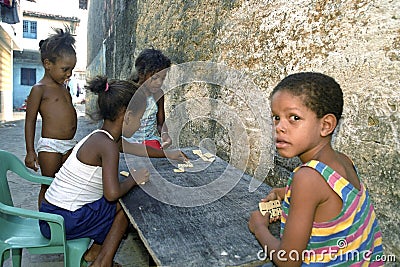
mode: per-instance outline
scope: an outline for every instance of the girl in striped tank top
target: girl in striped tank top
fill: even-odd
[[[293,171],[286,187],[273,189],[263,201],[282,199],[281,238],[277,239],[270,233],[268,226],[270,222],[268,212],[264,217],[258,210],[252,213],[249,222],[249,228],[255,235],[261,245],[277,266],[381,266],[385,263],[381,260],[383,253],[381,232],[369,194],[359,177],[353,162],[344,154],[334,150],[331,145],[332,135],[341,117],[343,108],[343,94],[340,87],[333,78],[319,73],[308,72],[289,75],[278,84],[271,93],[271,106],[274,123],[276,147],[279,154],[288,158],[298,156],[303,164]],[[271,222],[280,219],[275,217]]]

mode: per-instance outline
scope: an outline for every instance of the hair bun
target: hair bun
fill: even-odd
[[[46,40],[40,40],[39,43],[39,48],[41,48],[45,41]]]

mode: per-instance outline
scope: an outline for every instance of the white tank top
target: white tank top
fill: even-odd
[[[105,130],[98,129],[94,131],[81,140],[74,148],[72,152],[60,169],[55,175],[54,181],[50,185],[45,194],[45,199],[50,203],[54,205],[67,210],[74,211],[86,204],[91,203],[99,199],[103,196],[102,173],[102,167],[98,166],[93,166],[85,164],[78,160],[77,156],[77,152],[84,142],[93,134],[97,132],[103,132],[109,136],[113,141],[113,137]]]

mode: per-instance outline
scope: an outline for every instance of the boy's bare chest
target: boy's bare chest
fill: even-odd
[[[54,90],[49,90],[43,94],[42,103],[48,105],[55,105],[72,106],[71,96],[70,96],[69,92],[65,89],[56,89]]]

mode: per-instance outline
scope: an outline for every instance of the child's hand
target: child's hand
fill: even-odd
[[[161,143],[162,149],[166,149],[167,148],[172,144],[172,140],[167,132],[164,132],[161,136]]]
[[[132,173],[135,181],[139,186],[139,184],[143,184],[149,181],[149,177],[150,173],[149,173],[148,169],[144,168],[141,169],[136,171],[137,170],[132,170]]]
[[[276,200],[280,200],[281,202],[284,197],[285,192],[285,188],[283,187],[281,188],[276,188],[272,189],[268,195],[260,201],[265,202]]]
[[[248,223],[249,230],[254,234],[255,234],[256,230],[268,230],[270,214],[268,212],[263,216],[260,211],[257,210],[252,212]]]
[[[39,163],[38,165],[38,160],[37,156],[35,152],[28,152],[25,158],[25,163],[26,167],[33,169],[35,171],[39,170],[38,169]]]
[[[186,155],[181,151],[179,150],[167,150],[169,151],[164,151],[165,156],[170,159],[175,160],[183,161],[184,162],[188,161],[188,159]]]

